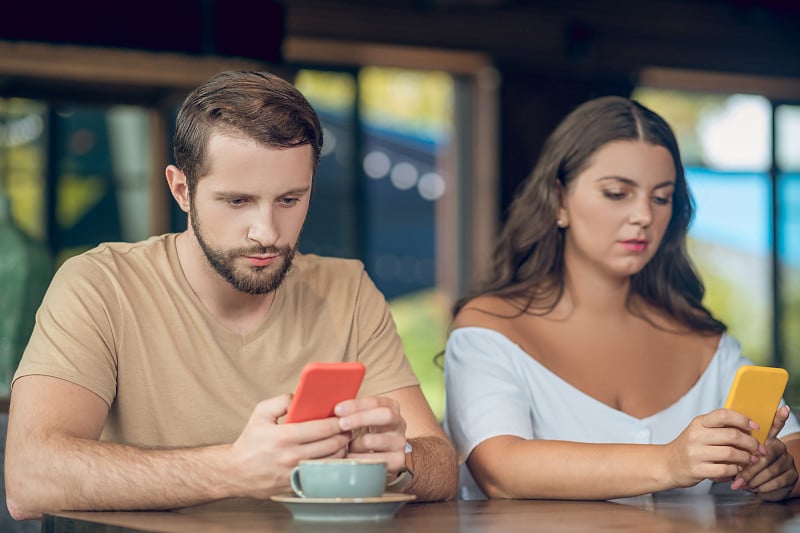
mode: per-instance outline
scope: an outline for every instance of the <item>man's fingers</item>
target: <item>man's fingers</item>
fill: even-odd
[[[382,407],[390,408],[399,412],[399,407],[396,401],[387,397],[365,397],[341,402],[336,406],[334,411],[337,416],[346,416],[360,411],[364,411]]]
[[[286,414],[292,396],[288,394],[284,394],[259,402],[256,406],[251,417],[263,421],[268,421],[273,423],[277,423],[278,419]]]

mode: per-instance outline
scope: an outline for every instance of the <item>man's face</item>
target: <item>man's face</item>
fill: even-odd
[[[247,294],[264,294],[276,289],[290,269],[309,204],[313,171],[311,146],[306,145],[285,149],[264,147],[245,137],[215,134],[209,140],[208,153],[210,168],[208,174],[199,178],[194,191],[190,196],[190,220],[192,229],[199,244],[214,270],[236,289]]]

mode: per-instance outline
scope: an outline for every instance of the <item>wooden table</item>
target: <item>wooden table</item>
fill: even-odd
[[[399,510],[393,519],[379,522],[322,523],[295,521],[284,507],[277,503],[251,500],[227,500],[206,505],[172,511],[116,512],[67,512],[45,515],[42,532],[177,532],[309,532],[358,533],[370,531],[403,532],[431,531],[447,532],[568,531],[632,531],[663,532],[800,531],[800,501],[785,503],[764,503],[750,496],[701,496],[697,497],[646,497],[621,503],[526,500],[508,500],[407,504]]]

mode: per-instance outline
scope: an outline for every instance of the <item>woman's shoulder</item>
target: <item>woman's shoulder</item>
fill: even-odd
[[[508,323],[508,321],[520,315],[522,310],[512,302],[506,298],[493,295],[481,295],[470,300],[462,306],[454,318],[451,330],[460,328],[475,327],[497,329]]]

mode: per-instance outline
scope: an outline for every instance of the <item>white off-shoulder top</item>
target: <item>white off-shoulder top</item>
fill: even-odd
[[[675,439],[695,417],[723,406],[736,371],[741,366],[754,364],[742,354],[740,344],[732,337],[724,334],[710,363],[693,387],[680,399],[663,410],[645,418],[639,419],[611,407],[582,392],[552,372],[502,334],[488,328],[464,327],[453,331],[448,340],[445,353],[446,404],[444,426],[459,453],[460,471],[459,497],[463,499],[486,499],[485,495],[475,483],[464,462],[477,445],[493,436],[510,435],[526,439],[542,439],[597,443],[665,444]],[[689,493],[707,493],[712,489],[713,481],[705,480],[695,486],[677,491]],[[792,415],[779,436],[800,432],[800,424]]]

